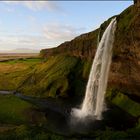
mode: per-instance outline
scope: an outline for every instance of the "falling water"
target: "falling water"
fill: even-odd
[[[75,117],[81,119],[85,118],[90,116],[90,117],[98,119],[101,119],[101,117],[104,105],[104,96],[106,91],[108,76],[110,66],[111,62],[112,54],[112,50],[114,39],[114,35],[116,27],[116,18],[113,18],[112,20],[105,31],[98,45],[98,48],[96,52],[95,56],[90,73],[88,83],[86,88],[86,92],[85,96],[81,109],[73,108],[71,113],[72,117]]]

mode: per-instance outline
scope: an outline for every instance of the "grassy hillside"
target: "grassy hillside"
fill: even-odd
[[[21,81],[23,77],[25,77],[27,73],[29,73],[34,67],[36,65],[41,62],[41,59],[35,58],[31,58],[33,59],[22,59],[12,60],[0,62],[0,90],[15,90]]]
[[[29,94],[34,96],[43,97],[57,97],[61,96],[66,97],[71,96],[75,94],[83,95],[84,93],[86,83],[91,64],[88,62],[79,58],[70,56],[60,55],[55,55],[57,56],[48,57],[45,62],[42,63],[34,67],[34,69],[27,74],[21,81],[17,90],[25,94]]]

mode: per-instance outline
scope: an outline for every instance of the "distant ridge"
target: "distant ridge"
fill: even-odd
[[[25,48],[16,48],[18,49],[10,50],[0,50],[0,53],[39,53],[40,51],[41,50],[37,50]]]

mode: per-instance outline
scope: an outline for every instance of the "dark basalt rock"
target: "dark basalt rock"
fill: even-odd
[[[134,4],[140,4],[140,0],[134,0]]]

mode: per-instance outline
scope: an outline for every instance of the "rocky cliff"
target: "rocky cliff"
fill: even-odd
[[[117,23],[118,21],[113,51],[113,55],[112,62],[109,79],[109,87],[130,95],[132,94],[140,97],[140,78],[139,74],[140,70],[140,17],[140,10],[138,6],[138,0],[135,5],[131,6],[124,11],[119,15],[117,17]],[[92,60],[94,56],[96,50],[97,44],[97,37],[100,30],[100,39],[110,20],[111,19],[109,19],[100,26],[100,29],[98,29],[89,33],[81,35],[82,36],[77,37],[73,40],[62,44],[56,48],[52,49],[45,49],[40,52],[43,57],[54,56],[57,54],[62,54],[79,57],[82,59],[85,58],[89,60]]]
[[[82,58],[89,58],[89,59],[93,58],[95,53],[97,41],[97,38],[99,30],[97,28],[97,30],[81,35],[70,41],[65,42],[60,45],[56,48],[48,49],[41,50],[40,55],[44,57],[54,56],[58,54],[63,54],[67,55],[74,56]]]
[[[140,78],[139,74],[140,70],[140,17],[140,10],[136,5],[130,7],[120,14],[117,19],[118,21],[114,46],[113,53],[114,51],[110,74],[109,81],[109,85],[112,85],[117,88],[121,91],[128,94],[131,94],[140,96]]]
[[[140,0],[134,0],[134,4],[138,4],[139,5],[140,4]]]

